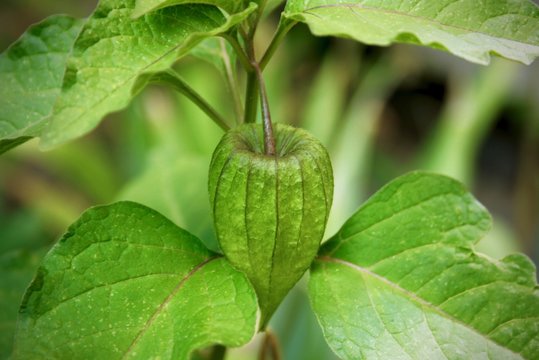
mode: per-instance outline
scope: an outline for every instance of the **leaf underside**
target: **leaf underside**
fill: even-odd
[[[241,11],[245,6],[246,1],[242,0],[136,0],[136,5],[132,15],[135,19],[143,15],[159,9],[171,6],[183,4],[190,4],[197,3],[214,5],[223,9],[231,14]]]
[[[289,0],[284,14],[289,18],[306,23],[315,35],[331,35],[354,39],[367,44],[384,46],[397,42],[419,44],[444,50],[474,63],[489,64],[491,53],[510,59],[529,64],[539,55],[539,7],[529,0],[499,0],[479,3],[475,0],[444,0],[440,1],[416,0],[397,1],[359,0],[340,1],[334,0]]]
[[[309,291],[314,310],[323,328],[325,336],[333,350],[344,359],[488,359],[539,358],[539,294],[533,264],[524,255],[512,255],[500,260],[491,259],[474,251],[473,246],[491,226],[490,215],[458,182],[443,176],[417,172],[408,174],[390,183],[371,198],[346,222],[342,228],[322,249],[312,268]]]
[[[30,27],[26,33],[0,56],[0,112],[0,154],[34,137],[39,135],[45,119],[50,115],[55,101],[61,90],[62,80],[68,55],[84,22],[67,16],[57,15],[46,19],[39,23]]]
[[[15,358],[102,359],[136,358],[145,359],[158,356],[163,359],[186,359],[192,350],[215,343],[236,347],[246,342],[255,334],[258,312],[256,297],[246,277],[232,268],[225,259],[210,252],[192,235],[177,227],[157,212],[133,202],[120,202],[112,205],[93,208],[84,213],[46,257],[24,298],[21,308],[14,354]]]
[[[74,46],[73,53],[68,61],[61,95],[55,105],[53,115],[42,135],[42,148],[46,149],[80,136],[93,129],[106,114],[124,108],[140,88],[135,86],[139,77],[168,69],[179,58],[204,38],[220,34],[242,20],[257,7],[254,5],[237,14],[225,18],[216,7],[208,5],[179,5],[162,9],[135,20],[131,19],[135,4],[135,0],[103,0],[85,25]]]

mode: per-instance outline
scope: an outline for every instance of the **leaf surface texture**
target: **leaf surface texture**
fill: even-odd
[[[102,359],[143,359],[159,357],[163,359],[187,359],[191,350],[217,343],[236,347],[246,342],[254,335],[258,316],[256,297],[246,277],[232,268],[226,260],[208,251],[197,238],[176,226],[157,212],[133,202],[120,202],[112,205],[90,209],[71,227],[57,245],[49,252],[27,292],[21,306],[19,324],[15,347],[15,358]]]
[[[384,46],[397,42],[418,44],[444,50],[474,63],[488,64],[492,53],[514,60],[529,64],[539,55],[539,8],[530,0],[498,0],[483,2],[475,0],[443,0],[439,1],[419,0],[390,1],[372,0],[289,0],[285,13],[288,18],[306,23],[315,35],[331,35],[354,39],[367,44]]]
[[[57,15],[46,19],[39,23],[32,26],[13,44],[0,56],[0,112],[0,154],[40,134],[45,119],[50,115],[57,97],[60,93],[66,62],[76,38],[84,21],[74,19],[68,16]]]
[[[313,266],[309,289],[312,303],[328,341],[335,352],[344,359],[461,359],[465,358],[506,359],[536,359],[539,355],[539,297],[533,263],[523,255],[512,255],[500,260],[494,260],[474,251],[473,246],[491,226],[490,215],[458,182],[440,175],[417,172],[400,177],[383,188],[364,204],[344,225],[341,229],[321,250],[321,255]]]

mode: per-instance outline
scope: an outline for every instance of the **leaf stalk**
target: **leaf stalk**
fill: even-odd
[[[234,49],[237,55],[240,62],[246,71],[252,71],[254,70],[251,64],[251,62],[245,53],[245,52],[235,36],[229,33],[225,33],[220,36],[222,37],[228,41]]]
[[[161,72],[153,75],[149,82],[153,83],[164,84],[172,87],[181,93],[189,99],[205,113],[220,127],[225,131],[229,131],[230,127],[222,116],[199,94],[184,81],[176,72],[169,70],[170,71]]]
[[[276,32],[264,54],[260,62],[260,68],[263,70],[267,65],[277,49],[286,35],[298,22],[286,18],[282,18],[279,24]]]

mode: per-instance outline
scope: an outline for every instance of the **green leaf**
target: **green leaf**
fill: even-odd
[[[208,157],[190,154],[182,152],[182,156],[178,156],[178,150],[161,147],[152,151],[148,160],[147,168],[126,187],[119,195],[118,199],[136,201],[153,208],[164,214],[175,223],[201,238],[207,246],[213,249],[218,249],[217,242],[215,238],[212,221],[209,215],[211,211],[209,201],[207,201],[207,182],[209,161]],[[154,187],[154,191],[147,190]]]
[[[489,64],[491,53],[529,64],[539,55],[539,8],[533,2],[526,0],[497,0],[478,4],[476,0],[444,0],[438,1],[418,0],[392,1],[370,0],[351,0],[342,2],[337,0],[289,0],[285,14],[289,18],[306,23],[315,35],[331,35],[354,39],[367,44],[384,46],[396,42],[419,44],[445,50],[469,61],[481,64]]]
[[[232,268],[226,260],[208,251],[196,237],[177,227],[157,212],[133,202],[121,202],[112,205],[93,208],[83,214],[45,258],[22,302],[14,353],[15,358],[96,359],[139,358],[186,359],[192,350],[215,343],[237,346],[247,342],[256,332],[258,313],[256,296],[245,276]]]
[[[512,255],[498,261],[474,251],[473,246],[491,226],[489,213],[456,181],[440,175],[417,172],[400,177],[386,186],[372,197],[346,222],[342,228],[321,250],[321,254],[313,266],[309,289],[312,304],[322,326],[327,340],[335,352],[344,359],[507,359],[520,358],[537,359],[539,355],[539,295],[533,264],[524,255]]]
[[[0,323],[0,359],[7,359],[11,354],[17,318],[17,312],[22,296],[38,265],[42,254],[37,251],[18,250],[6,252],[0,255]]]
[[[183,5],[165,8],[135,20],[131,19],[135,0],[103,0],[82,30],[74,46],[73,55],[69,58],[61,95],[55,105],[53,115],[47,128],[43,129],[42,148],[47,149],[82,135],[93,129],[106,114],[125,108],[140,87],[136,86],[138,77],[168,69],[174,62],[204,38],[217,35],[227,30],[242,20],[256,8],[255,4],[242,12],[225,18],[216,7],[208,5]]]
[[[66,61],[82,25],[82,21],[74,19],[68,16],[53,16],[37,24],[31,26],[21,38],[0,55],[0,111],[0,154],[26,141],[32,137],[38,136],[43,125],[43,121],[50,115],[55,101],[60,92]]]
[[[225,10],[230,14],[238,12],[246,8],[246,1],[242,0],[136,0],[136,5],[132,15],[135,19],[150,12],[163,8],[176,5],[185,4],[210,4],[221,8]]]
[[[327,360],[334,360],[338,359],[324,340],[323,335],[316,318],[311,308],[307,294],[306,282],[304,283],[302,278],[300,283],[291,290],[271,320],[269,327],[277,335],[282,353],[282,359],[304,359]]]

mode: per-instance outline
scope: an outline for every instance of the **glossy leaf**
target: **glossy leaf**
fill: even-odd
[[[367,44],[384,46],[396,42],[418,44],[444,50],[472,62],[483,64],[489,63],[491,53],[528,64],[539,55],[539,7],[529,0],[495,0],[479,4],[474,0],[457,1],[453,0],[431,1],[426,0],[414,1],[410,0],[400,1],[360,0],[341,1],[335,0],[290,0],[287,4],[286,13],[287,17],[307,24],[315,35],[331,35],[354,39]]]
[[[163,8],[176,5],[185,4],[210,4],[222,8],[230,14],[232,14],[240,11],[247,7],[246,4],[249,1],[239,0],[136,0],[136,5],[132,16],[136,18],[153,11]]]
[[[512,255],[498,261],[474,251],[473,245],[491,226],[490,214],[457,182],[444,176],[417,172],[400,177],[386,186],[365,203],[321,250],[320,256],[313,266],[309,289],[312,303],[330,345],[337,354],[345,359],[473,359],[477,358],[494,359],[539,358],[539,296],[533,264],[524,255]]]
[[[136,203],[122,202],[111,205],[93,208],[84,213],[46,257],[24,298],[21,308],[15,348],[15,358],[102,359],[137,358],[187,359],[191,350],[215,343],[237,346],[247,342],[255,333],[258,309],[255,294],[245,276],[232,268],[225,259],[208,251],[196,237],[177,227],[157,212]]]
[[[245,18],[254,9],[255,5],[242,12],[225,18],[216,7],[208,5],[183,5],[165,8],[135,20],[131,19],[135,0],[103,0],[82,30],[74,46],[73,55],[69,58],[61,95],[55,105],[53,115],[42,136],[42,147],[46,149],[82,135],[93,129],[106,114],[124,108],[141,87],[137,79],[141,76],[167,69],[181,56],[203,39],[224,32]]]
[[[0,154],[28,140],[32,137],[38,136],[46,118],[50,115],[55,101],[61,90],[62,82],[66,61],[82,25],[82,21],[60,15],[51,17],[29,28],[26,33],[0,56],[0,112]]]

